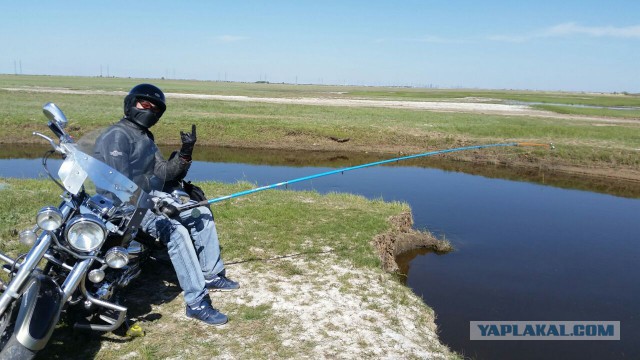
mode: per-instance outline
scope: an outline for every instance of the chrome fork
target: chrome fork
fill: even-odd
[[[2,316],[12,301],[20,297],[20,291],[24,283],[29,277],[49,248],[52,241],[52,235],[48,232],[45,231],[40,235],[31,249],[26,256],[24,262],[19,267],[18,271],[3,293],[0,297],[0,316]],[[66,219],[73,208],[65,202],[60,209],[63,215],[63,219]]]

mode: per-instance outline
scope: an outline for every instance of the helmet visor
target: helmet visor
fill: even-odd
[[[150,110],[155,113],[160,115],[163,111],[161,107],[156,103],[143,98],[138,98],[136,101],[136,107],[141,110]]]

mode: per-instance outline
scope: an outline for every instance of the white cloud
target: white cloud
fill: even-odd
[[[557,25],[545,30],[544,33],[548,36],[586,35],[590,36],[599,37],[633,38],[640,38],[640,25],[624,27],[604,26],[606,27],[594,27],[582,26],[572,22],[566,23]]]
[[[468,42],[468,40],[459,39],[453,38],[448,38],[432,35],[424,35],[424,36],[412,38],[378,38],[373,40],[373,43],[379,44],[380,43],[400,42],[419,43],[431,43],[446,44],[461,43]]]
[[[486,40],[500,42],[523,43],[536,39],[578,36],[603,37],[616,38],[640,39],[640,25],[621,27],[608,26],[596,27],[583,26],[572,22],[567,22],[542,29],[529,33],[519,34],[515,33],[511,34],[500,34],[483,37]],[[433,35],[424,35],[424,36],[412,38],[382,38],[374,39],[372,43],[402,42],[421,43],[444,44],[453,44],[474,43],[482,40],[482,37],[460,38],[450,38]]]
[[[216,37],[216,40],[227,43],[236,42],[246,40],[248,39],[248,37],[231,35],[221,35]]]
[[[640,39],[640,25],[624,27],[605,26],[601,27],[595,27],[583,26],[572,22],[568,22],[543,29],[539,31],[527,34],[501,35],[495,35],[487,37],[488,40],[496,41],[520,43],[540,38],[566,37],[584,35],[594,37],[629,38]]]
[[[432,43],[448,43],[461,42],[458,40],[449,38],[445,38],[438,36],[428,35],[427,35],[417,38],[409,39],[409,41],[417,42]]]
[[[522,43],[532,39],[536,37],[537,36],[527,35],[495,35],[491,36],[488,36],[487,39],[492,41],[505,42]]]

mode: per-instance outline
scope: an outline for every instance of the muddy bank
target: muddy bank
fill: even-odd
[[[586,177],[596,179],[614,180],[634,184],[640,184],[640,168],[630,166],[601,163],[594,162],[588,165],[584,165],[572,164],[557,158],[542,158],[526,154],[520,154],[515,157],[504,154],[492,154],[477,152],[472,153],[452,155],[450,159],[476,164],[500,165],[508,168],[532,170],[538,170],[553,174],[563,174]]]
[[[434,159],[438,158],[469,163],[477,165],[498,165],[509,168],[532,170],[542,170],[551,173],[585,176],[590,178],[619,180],[623,182],[640,183],[640,168],[634,165],[616,164],[604,161],[577,161],[549,156],[540,156],[527,152],[516,153],[512,151],[501,152],[489,150],[485,150],[438,155],[430,158]],[[389,158],[421,153],[436,150],[400,145],[355,145],[350,142],[339,143],[330,139],[328,139],[310,144],[303,139],[296,142],[281,142],[274,144],[255,145],[243,143],[221,145],[231,151],[235,149],[253,151],[267,150],[292,153],[299,151],[322,153],[348,153],[357,156],[381,156]],[[475,145],[472,143],[463,142],[452,146],[443,146],[438,149],[468,146]],[[180,144],[160,142],[157,144],[162,147],[176,147]]]
[[[413,218],[411,212],[405,212],[399,215],[391,217],[389,221],[392,227],[388,232],[377,235],[373,240],[373,244],[376,251],[382,262],[383,269],[388,272],[395,272],[399,270],[398,264],[395,259],[397,255],[412,250],[420,248],[429,249],[437,253],[446,253],[452,251],[452,246],[448,241],[437,239],[431,233],[418,231],[413,228]]]

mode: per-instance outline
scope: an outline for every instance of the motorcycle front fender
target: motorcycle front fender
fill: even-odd
[[[44,348],[49,340],[58,321],[62,310],[63,300],[63,292],[60,288],[51,278],[39,274],[31,277],[26,285],[25,290],[22,296],[18,315],[16,321],[14,334],[19,342],[25,347],[34,351],[38,351]]]

